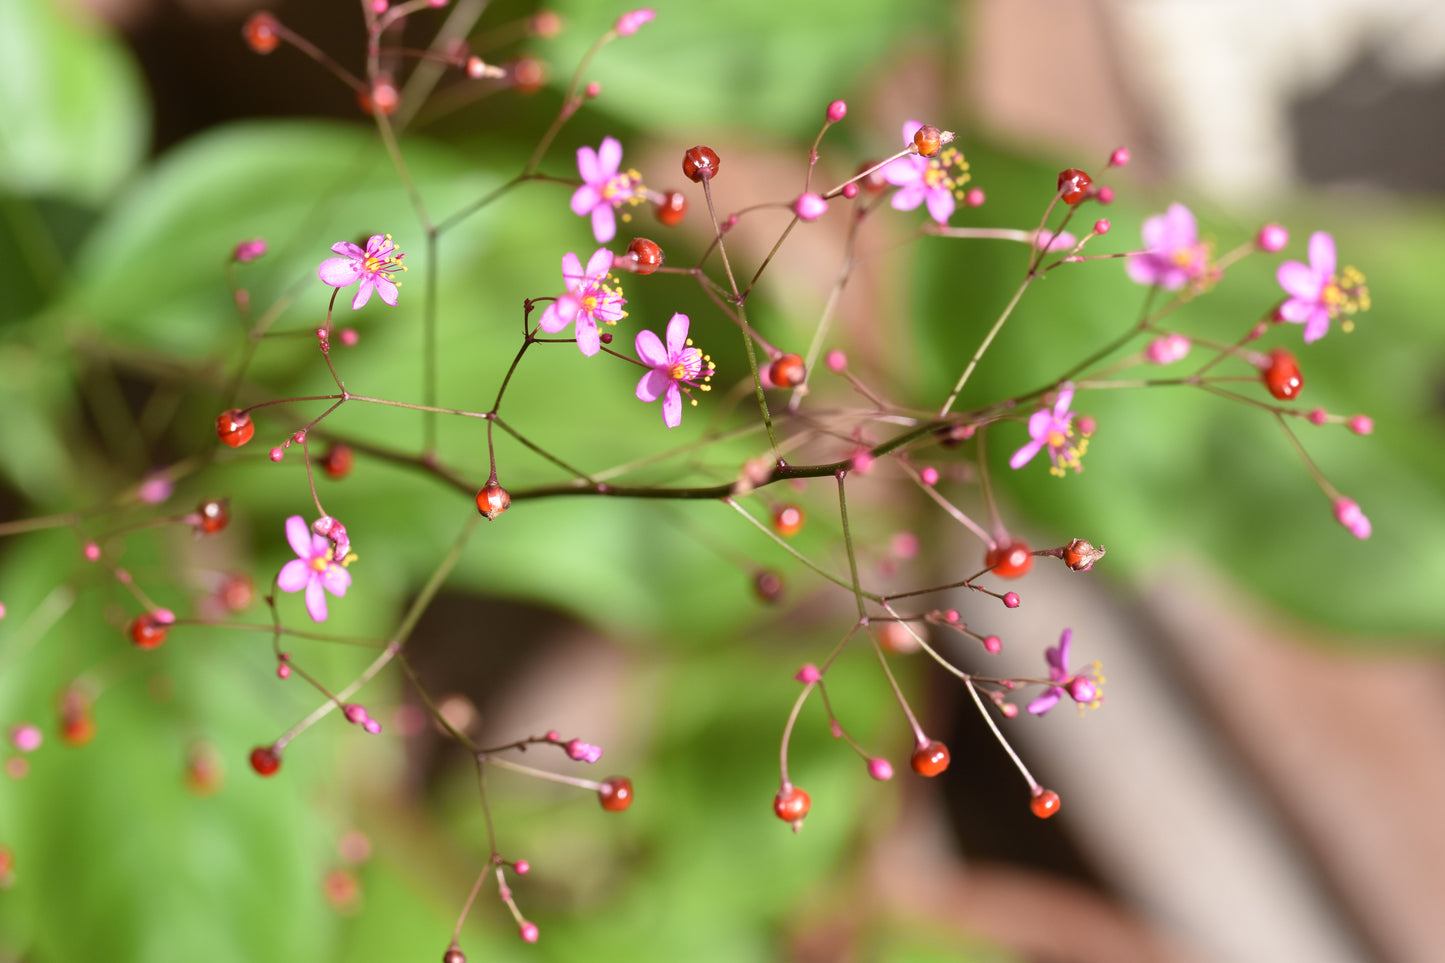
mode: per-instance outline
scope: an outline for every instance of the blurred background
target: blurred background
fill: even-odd
[[[792,769],[815,807],[797,838],[770,813],[779,738],[800,662],[821,660],[851,624],[852,602],[718,506],[523,500],[475,538],[412,642],[419,674],[490,742],[553,728],[604,746],[603,769],[632,777],[638,802],[614,816],[585,794],[498,774],[488,778],[502,853],[534,867],[513,889],[542,938],[528,946],[486,886],[460,940],[471,960],[1429,961],[1441,958],[1445,844],[1435,806],[1445,792],[1445,561],[1445,327],[1434,283],[1445,249],[1445,9],[1435,3],[1014,0],[713,4],[663,0],[655,23],[605,49],[585,75],[603,89],[565,128],[542,170],[572,178],[574,148],[616,135],[651,187],[681,190],[680,151],[707,142],[724,158],[714,189],[724,210],[794,196],[828,101],[850,104],[819,150],[828,184],[897,149],[901,122],[915,117],[954,131],[989,202],[952,223],[1032,228],[1065,166],[1084,167],[1118,193],[1097,252],[1131,250],[1143,219],[1181,200],[1225,252],[1272,220],[1290,228],[1290,258],[1320,229],[1369,280],[1374,308],[1304,350],[1290,325],[1269,334],[1301,357],[1306,404],[1376,419],[1371,437],[1301,423],[1297,431],[1322,471],[1373,519],[1368,543],[1349,537],[1280,432],[1263,413],[1185,392],[1100,392],[1079,402],[1100,424],[1080,476],[1008,471],[1006,427],[990,451],[1008,525],[1037,548],[1084,536],[1110,551],[1088,576],[1035,565],[1017,612],[940,595],[1006,646],[997,658],[938,639],[965,669],[1032,676],[1063,625],[1109,678],[1102,709],[1007,722],[1006,732],[1064,807],[1045,823],[960,687],[915,656],[895,659],[906,690],[955,761],[937,781],[906,774],[909,734],[866,652],[851,652],[828,681],[849,730],[901,772],[875,785],[810,703],[792,745]],[[278,329],[306,332],[325,310],[309,274],[334,240],[390,230],[415,264],[426,253],[415,217],[351,92],[289,46],[259,58],[239,38],[250,0],[0,0],[0,253],[0,522],[103,506],[71,527],[0,539],[0,726],[33,721],[46,733],[38,752],[0,751],[0,960],[438,960],[488,845],[472,769],[415,717],[416,699],[393,670],[367,691],[381,739],[329,720],[296,742],[275,780],[255,779],[244,758],[315,706],[313,693],[277,681],[264,634],[179,630],[161,651],[136,653],[119,633],[135,604],[78,555],[81,539],[226,494],[234,522],[214,540],[164,530],[114,543],[140,584],[181,613],[237,572],[262,585],[288,556],[281,522],[309,505],[300,460],[270,465],[263,450],[316,411],[261,421],[254,449],[181,480],[163,510],[116,497],[200,448],[244,343],[222,267],[236,241],[265,235],[272,252],[242,275],[256,305],[291,299]],[[1017,284],[1023,253],[968,241],[904,243],[924,215],[880,212],[840,309],[836,337],[861,377],[901,404],[935,405]],[[546,81],[530,94],[443,78],[437,98],[413,117],[403,148],[429,209],[443,217],[514,175],[554,114],[576,62],[622,10],[580,0],[556,4],[561,34],[529,35],[533,3],[462,0],[409,22],[405,40],[422,47],[441,23],[460,27],[490,62],[534,58]],[[554,291],[560,254],[593,249],[561,186],[523,189],[449,233],[440,251],[441,403],[485,408],[512,353],[520,300]],[[373,637],[395,623],[473,510],[470,498],[392,465],[362,457],[345,482],[317,482],[362,555],[328,629]],[[1117,264],[1100,261],[1034,285],[962,401],[971,405],[1034,388],[1133,323],[1142,296]],[[570,356],[523,368],[507,399],[516,426],[574,463],[598,467],[666,448],[655,410],[610,410],[621,376]],[[867,579],[887,588],[938,584],[978,569],[981,550],[897,475],[881,471],[848,490]],[[843,214],[793,234],[760,289],[754,323],[782,347],[805,348],[841,261]],[[414,267],[400,307],[348,314],[362,337],[338,362],[354,390],[416,399],[422,274]],[[1192,334],[1232,341],[1278,298],[1273,259],[1254,255],[1174,319]],[[648,328],[685,309],[724,372],[747,368],[734,338],[685,278],[628,279],[629,311]],[[292,0],[269,9],[351,70],[362,69],[364,30],[355,3]],[[244,389],[256,399],[326,391],[327,373],[283,338],[259,350]],[[816,482],[753,502],[796,501],[810,518],[797,547],[841,572],[833,484]],[[656,238],[674,264],[694,264],[711,235],[693,194],[683,226],[662,228],[644,208],[619,230]],[[414,450],[416,419],[348,406],[329,423],[340,434]],[[56,723],[57,694],[78,683],[94,699],[95,738],[70,748]],[[485,477],[486,447],[471,426],[442,423],[442,450],[467,478]],[[761,214],[738,227],[729,253],[755,265],[786,221]],[[555,469],[513,444],[498,453],[509,488],[556,481]],[[644,482],[735,470],[755,446],[719,444],[706,464],[657,468]],[[297,645],[308,667],[341,685],[369,654]],[[952,499],[983,511],[964,456],[935,451]],[[764,568],[788,583],[781,604],[759,601],[752,580]],[[694,433],[725,406],[721,388],[683,423]],[[900,531],[924,535],[917,557],[893,549]],[[1133,154],[1125,170],[1102,169],[1117,145]]]

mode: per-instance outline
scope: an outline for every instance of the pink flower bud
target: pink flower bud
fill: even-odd
[[[590,763],[596,763],[601,757],[603,751],[600,747],[586,743],[578,739],[572,739],[565,744],[564,748],[568,756],[574,760]]]
[[[1078,427],[1081,435],[1088,437],[1093,435],[1097,429],[1097,421],[1092,415],[1083,415],[1078,422]]]
[[[1011,703],[1004,703],[1000,705],[1000,712],[1007,718],[1014,718],[1018,712],[1018,707]]]
[[[1324,425],[1328,419],[1328,413],[1322,408],[1313,408],[1308,414],[1307,417],[1311,424],[1318,426]]]
[[[826,114],[827,120],[831,123],[837,123],[846,117],[847,111],[847,104],[842,100],[835,100],[829,104]]]
[[[1012,609],[1019,607],[1021,600],[1017,593],[1010,591],[1001,598],[1006,607]]]
[[[1372,530],[1370,522],[1361,510],[1355,501],[1342,497],[1334,500],[1333,507],[1336,520],[1356,537],[1363,540],[1369,538]]]
[[[982,643],[985,650],[991,654],[997,654],[1001,649],[1001,639],[997,636],[992,635],[985,637]]]
[[[931,487],[937,484],[939,478],[939,474],[936,468],[929,466],[921,470],[920,477],[924,485]]]
[[[854,182],[850,182],[842,187],[842,195],[849,200],[856,198],[858,191],[858,185]]]
[[[1106,185],[1098,188],[1095,196],[1098,202],[1105,205],[1111,204],[1114,199],[1115,194],[1112,188]]]
[[[514,865],[514,871],[519,875],[527,875],[530,870],[530,865],[528,861],[524,859],[522,860],[517,860]]]
[[[532,943],[537,942],[539,934],[537,926],[533,923],[529,921],[522,921],[519,926],[519,932],[521,937],[525,942]]]
[[[284,457],[284,449],[279,446],[272,448],[269,453],[269,457],[272,462],[279,463]]]
[[[986,194],[981,188],[972,188],[965,193],[964,200],[965,205],[971,208],[976,208],[982,206],[986,200]]]
[[[1130,151],[1125,147],[1118,147],[1111,154],[1107,166],[1112,167],[1122,167],[1127,165],[1130,160]]]
[[[841,373],[847,366],[847,356],[843,351],[835,349],[828,352],[825,358],[825,364],[829,370],[835,373]]]
[[[285,680],[290,676],[292,671],[290,666],[285,663],[278,665],[276,672],[279,679]]]
[[[101,551],[98,545],[93,542],[88,542],[84,545],[83,554],[86,560],[91,562],[95,562],[99,560],[101,556]]]
[[[1145,353],[1147,358],[1151,363],[1162,366],[1174,363],[1181,360],[1187,356],[1191,347],[1191,341],[1186,337],[1179,334],[1168,334],[1155,339],[1147,347]]]
[[[240,263],[249,263],[267,254],[267,245],[264,239],[257,238],[239,243],[233,251],[233,259]]]
[[[169,498],[173,490],[173,485],[169,478],[162,474],[154,474],[147,477],[140,485],[137,493],[140,501],[149,505],[160,504]]]
[[[886,759],[881,757],[873,758],[868,761],[868,769],[870,777],[878,781],[885,781],[890,780],[893,776],[893,770],[890,762]]]
[[[1362,436],[1372,433],[1374,425],[1372,419],[1364,415],[1357,415],[1350,418],[1348,422],[1349,429],[1356,434]]]
[[[345,706],[343,711],[347,720],[353,724],[359,725],[363,725],[369,717],[367,712],[364,707],[359,704],[352,703]]]
[[[374,719],[368,718],[363,724],[364,729],[368,734],[376,735],[380,733],[382,728],[380,723]]]
[[[1288,231],[1282,226],[1275,224],[1267,224],[1262,226],[1256,236],[1255,243],[1258,249],[1267,253],[1276,253],[1283,249],[1288,243]]]
[[[811,192],[800,195],[793,204],[793,211],[802,221],[814,221],[827,212],[827,202],[820,196]]]
[[[359,334],[356,329],[348,327],[342,329],[340,333],[340,339],[343,345],[347,347],[354,347],[359,341]]]
[[[1076,676],[1068,683],[1068,691],[1070,696],[1074,701],[1087,704],[1093,701],[1097,694],[1097,688],[1092,680],[1084,676]]]
[[[9,734],[12,745],[19,751],[23,753],[29,753],[38,749],[43,741],[43,734],[37,726],[30,724],[18,724],[11,727]]]
[[[1104,235],[1110,232],[1111,226],[1110,220],[1105,219],[1098,219],[1093,226],[1093,233],[1097,235]]]
[[[818,682],[821,678],[821,673],[814,664],[808,663],[800,668],[794,677],[796,681],[805,684],[810,684]]]
[[[619,17],[615,24],[614,28],[618,35],[624,37],[634,35],[640,27],[656,18],[656,11],[651,8],[642,8],[625,13]],[[534,934],[530,942],[535,941],[535,927],[533,927]]]

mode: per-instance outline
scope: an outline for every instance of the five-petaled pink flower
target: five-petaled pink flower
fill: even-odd
[[[1065,628],[1061,634],[1058,646],[1048,648],[1045,653],[1050,681],[1055,683],[1027,705],[1026,712],[1037,715],[1043,715],[1053,708],[1066,693],[1078,703],[1096,706],[1102,700],[1098,690],[1104,681],[1099,674],[1098,662],[1085,673],[1073,674],[1068,667],[1072,633],[1071,628]]]
[[[1303,341],[1311,343],[1326,335],[1331,320],[1342,313],[1349,315],[1369,308],[1369,294],[1362,274],[1353,267],[1346,267],[1340,274],[1336,274],[1336,248],[1333,238],[1326,232],[1316,232],[1309,238],[1309,265],[1294,260],[1281,264],[1277,272],[1278,282],[1290,297],[1279,307],[1279,317],[1286,321],[1304,324]],[[1353,326],[1348,318],[1341,326],[1348,332]]]
[[[1125,266],[1129,277],[1137,283],[1158,286],[1165,290],[1176,290],[1188,283],[1206,280],[1210,273],[1209,246],[1199,240],[1196,220],[1191,211],[1181,203],[1170,204],[1165,214],[1152,216],[1144,221],[1142,232],[1146,252],[1126,259]]]
[[[1015,452],[1008,463],[1012,469],[1020,469],[1036,456],[1040,450],[1047,448],[1051,463],[1051,473],[1062,476],[1066,468],[1082,471],[1081,460],[1088,448],[1088,438],[1076,432],[1073,425],[1074,413],[1070,409],[1074,394],[1074,386],[1066,382],[1060,386],[1057,399],[1052,409],[1040,409],[1030,416],[1028,427],[1031,440]]]
[[[356,556],[349,554],[338,560],[335,556],[334,545],[328,538],[312,533],[300,515],[288,517],[286,524],[286,533],[289,544],[298,557],[284,565],[277,578],[277,584],[283,591],[290,592],[305,590],[305,605],[312,619],[317,622],[326,621],[328,614],[325,591],[342,598],[351,582],[351,577],[346,567]]]
[[[615,209],[626,203],[640,203],[644,197],[639,174],[635,171],[618,172],[623,150],[620,142],[610,136],[603,139],[598,151],[586,146],[577,149],[578,170],[583,183],[574,193],[571,199],[571,209],[579,216],[590,216],[595,238],[599,243],[608,243],[614,238],[616,231]]]
[[[925,203],[931,217],[939,224],[946,224],[955,209],[957,199],[962,193],[962,186],[969,181],[968,165],[961,152],[947,146],[931,159],[912,154],[892,160],[881,169],[880,173],[888,183],[902,188],[892,196],[891,206],[898,210],[912,210]],[[902,131],[905,144],[912,145],[915,134],[924,124],[911,119],[903,125]]]
[[[405,255],[394,246],[391,235],[376,234],[370,237],[365,250],[352,242],[338,242],[330,248],[341,257],[325,259],[317,269],[321,280],[328,285],[342,288],[361,281],[352,305],[353,309],[361,309],[369,300],[374,289],[379,292],[381,299],[390,306],[397,306],[398,286],[393,279],[393,273],[407,269],[401,263]]]
[[[600,350],[599,322],[612,324],[627,315],[621,306],[627,302],[618,286],[606,284],[614,256],[607,248],[599,248],[591,256],[585,270],[576,255],[570,252],[562,258],[562,270],[567,292],[559,297],[544,310],[539,322],[541,329],[549,333],[558,333],[575,321],[575,340],[582,354],[591,357]]]
[[[710,359],[688,340],[689,317],[676,312],[669,322],[666,333],[666,347],[651,330],[643,330],[636,336],[635,347],[639,359],[651,369],[640,379],[635,392],[639,400],[650,403],[663,397],[662,414],[666,427],[675,428],[680,424],[682,408],[681,393],[686,390],[693,405],[697,403],[690,390],[695,387],[704,391],[711,390],[707,382],[715,371]]]

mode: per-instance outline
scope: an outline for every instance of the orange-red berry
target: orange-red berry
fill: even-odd
[[[94,737],[96,728],[88,697],[78,690],[71,687],[62,694],[58,710],[61,726],[60,732],[62,741],[71,746],[76,747],[84,746]]]
[[[942,742],[932,741],[925,746],[918,746],[911,755],[910,762],[911,768],[917,773],[926,777],[934,777],[942,773],[948,768],[950,761],[950,754],[947,748]]]
[[[239,409],[230,409],[218,416],[216,422],[217,435],[222,442],[231,447],[237,448],[247,443],[254,436],[255,426],[250,416]]]
[[[614,776],[606,779],[601,783],[597,791],[600,803],[603,809],[609,812],[620,812],[625,810],[631,805],[633,797],[633,787],[629,778],[618,776]]]
[[[1057,793],[1051,790],[1044,789],[1039,791],[1032,797],[1030,805],[1031,810],[1035,816],[1041,819],[1047,819],[1059,811],[1060,805],[1060,799]]]
[[[444,954],[442,963],[467,963],[467,959],[464,953],[456,947],[452,947]]]
[[[492,480],[477,493],[476,500],[478,511],[489,520],[493,520],[508,509],[510,502],[510,496],[506,489]]]
[[[700,145],[689,149],[683,154],[682,169],[684,175],[694,182],[709,180],[717,174],[720,162],[719,157],[710,147]]]
[[[339,480],[347,476],[351,470],[354,462],[354,452],[350,447],[344,444],[337,443],[330,446],[321,459],[321,466],[328,477]]]
[[[256,747],[251,752],[249,758],[250,765],[257,774],[263,777],[269,777],[275,774],[281,768],[281,756],[273,747]]]
[[[228,499],[211,499],[201,503],[198,507],[197,512],[198,520],[195,525],[199,531],[206,534],[215,534],[225,529],[229,521],[229,512]]]
[[[508,64],[507,68],[512,86],[521,95],[532,95],[542,89],[547,80],[547,68],[543,62],[533,57],[522,57]]]
[[[167,633],[167,624],[151,613],[144,613],[135,617],[128,625],[127,632],[134,644],[139,648],[146,650],[154,649],[164,643]]]
[[[633,263],[632,272],[641,275],[650,275],[663,265],[665,259],[662,249],[654,242],[645,238],[633,238],[627,249],[627,253]]]
[[[775,815],[781,820],[797,825],[806,817],[810,809],[811,801],[808,792],[794,786],[788,786],[779,790],[774,799],[773,808]]]
[[[263,11],[253,14],[243,25],[243,37],[252,50],[259,54],[270,54],[280,44],[279,22],[271,13]]]
[[[1283,348],[1273,348],[1270,353],[1268,366],[1263,369],[1263,380],[1271,395],[1280,400],[1291,400],[1298,396],[1303,386],[1302,376],[1296,360],[1290,352]]]
[[[932,157],[938,153],[943,143],[942,133],[937,127],[930,125],[924,125],[917,130],[913,137],[913,142],[919,155],[926,157]]]
[[[1033,556],[1028,545],[1020,539],[1009,543],[1000,543],[986,554],[985,563],[997,576],[1010,579],[1022,577],[1032,568]]]
[[[795,505],[783,504],[774,508],[772,518],[775,532],[784,537],[791,537],[797,534],[803,525],[805,518],[803,511]]]
[[[1088,173],[1078,169],[1071,168],[1063,170],[1058,176],[1057,187],[1060,198],[1067,204],[1071,206],[1076,205],[1085,198],[1092,183],[1092,179]]]
[[[802,384],[806,376],[806,369],[803,359],[797,354],[783,354],[771,363],[768,369],[768,375],[773,384],[780,388],[793,388]]]
[[[655,214],[659,222],[666,226],[676,226],[684,219],[687,206],[686,198],[681,192],[673,191],[663,195],[661,200],[655,205]]]

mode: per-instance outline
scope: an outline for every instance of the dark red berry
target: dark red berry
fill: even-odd
[[[770,570],[760,570],[754,576],[754,586],[756,594],[761,601],[771,604],[778,602],[783,596],[785,591],[785,582],[779,574]]]
[[[507,490],[492,480],[477,493],[476,500],[478,511],[489,520],[493,520],[508,509],[510,502],[510,496]]]
[[[910,760],[911,768],[917,773],[926,777],[934,777],[945,771],[948,767],[950,762],[950,754],[946,746],[942,742],[932,741],[925,746],[921,746],[915,749]]]
[[[250,16],[243,26],[243,37],[252,50],[259,54],[270,54],[280,44],[279,23],[275,17],[268,12],[263,11]]]
[[[629,778],[618,776],[614,776],[606,779],[601,783],[597,791],[601,806],[608,812],[620,812],[625,810],[632,804],[633,788]]]
[[[1030,805],[1033,814],[1040,819],[1047,819],[1059,811],[1060,801],[1058,794],[1051,790],[1042,789],[1033,795]]]
[[[239,409],[230,409],[218,416],[216,422],[217,435],[222,442],[231,447],[237,448],[247,443],[254,436],[255,426],[250,416]]]
[[[682,168],[684,175],[694,182],[709,180],[717,174],[720,162],[717,154],[707,146],[700,145],[689,149],[685,152],[682,163]]]
[[[281,768],[281,756],[273,747],[256,747],[251,751],[249,759],[251,766],[256,773],[263,777],[269,777],[275,774]]]
[[[229,521],[228,499],[212,499],[202,502],[198,507],[197,512],[198,520],[195,525],[200,532],[207,534],[215,534],[225,529]]]
[[[773,526],[776,533],[788,539],[797,534],[803,525],[805,518],[803,511],[797,505],[787,504],[781,504],[774,508],[772,515]]]
[[[1073,168],[1063,170],[1058,176],[1057,187],[1060,198],[1068,205],[1075,205],[1084,199],[1092,182],[1092,178],[1084,171]]]
[[[1283,348],[1275,348],[1270,351],[1268,366],[1263,369],[1263,380],[1271,395],[1280,400],[1291,400],[1298,396],[1303,386],[1303,380],[1296,360],[1290,352]]]
[[[942,133],[938,128],[931,125],[924,125],[914,134],[913,142],[917,149],[919,155],[926,157],[931,157],[937,154],[942,145]]]
[[[676,226],[684,219],[687,206],[686,198],[681,192],[673,191],[663,195],[661,200],[655,205],[655,214],[659,222],[667,226]]]
[[[135,617],[128,625],[127,632],[134,644],[139,648],[146,650],[157,648],[164,642],[167,634],[167,624],[151,613],[144,613]]]
[[[443,963],[467,963],[467,959],[464,953],[456,947],[452,947],[443,955]]]
[[[344,444],[337,443],[331,445],[320,460],[324,472],[332,479],[340,480],[348,475],[354,462],[354,452],[350,447]]]
[[[997,575],[1004,578],[1020,578],[1032,568],[1033,557],[1027,544],[1021,540],[1016,540],[1010,543],[1000,543],[986,554],[985,563]]]
[[[626,249],[632,263],[632,272],[641,275],[650,275],[664,264],[664,255],[662,249],[654,242],[645,238],[634,238]]]
[[[779,790],[774,799],[773,808],[775,813],[779,819],[797,826],[807,815],[810,809],[811,801],[807,792],[794,786],[788,786]]]
[[[793,388],[802,384],[806,376],[806,368],[802,358],[795,354],[784,354],[777,358],[768,368],[768,375],[773,384],[780,388]]]

